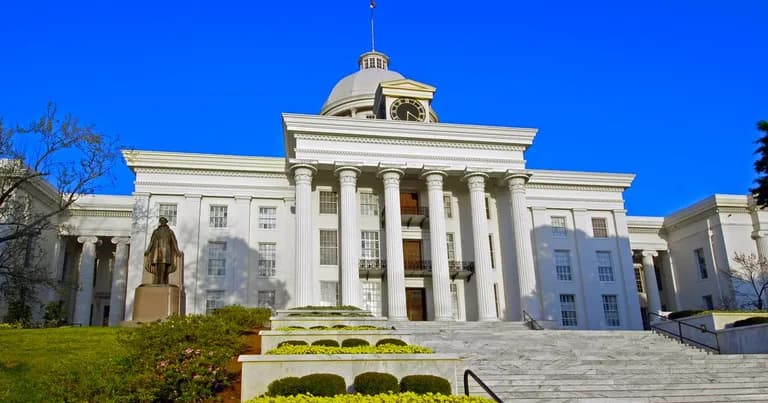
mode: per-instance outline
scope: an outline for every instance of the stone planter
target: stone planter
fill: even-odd
[[[331,327],[335,325],[362,326],[389,327],[387,318],[381,317],[357,317],[335,316],[317,316],[313,317],[297,316],[284,316],[278,315],[270,319],[272,329],[294,326],[300,326],[306,328],[314,326],[320,326]]]
[[[368,341],[371,345],[375,345],[379,341],[383,339],[392,338],[402,340],[411,345],[411,333],[406,331],[380,330],[355,330],[357,331],[344,330],[298,331],[260,331],[261,341],[261,351],[265,352],[277,347],[280,342],[291,340],[302,340],[310,344],[315,341],[325,339],[336,340],[340,345],[342,341],[348,339],[360,339]]]

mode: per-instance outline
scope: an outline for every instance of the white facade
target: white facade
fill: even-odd
[[[203,313],[219,306],[233,304],[279,308],[307,305],[356,305],[394,320],[521,320],[523,311],[549,326],[579,329],[642,329],[642,310],[680,309],[696,305],[703,294],[724,298],[730,287],[716,273],[715,266],[726,267],[734,250],[747,243],[754,251],[753,226],[744,198],[715,196],[716,211],[725,203],[740,213],[738,221],[718,212],[709,217],[709,204],[695,206],[667,218],[627,217],[622,192],[630,186],[634,175],[527,169],[524,155],[535,139],[536,129],[440,123],[430,105],[435,89],[388,70],[389,58],[373,51],[360,57],[360,70],[338,82],[319,115],[283,114],[285,158],[214,155],[148,151],[125,151],[124,159],[136,176],[134,193],[131,197],[95,196],[81,200],[67,219],[57,247],[52,252],[51,272],[70,286],[56,298],[68,307],[73,323],[114,325],[133,317],[133,292],[151,276],[142,269],[144,252],[160,215],[167,217],[185,256],[184,273],[173,273],[170,282],[184,286],[184,313]],[[713,269],[710,279],[702,282],[690,277],[691,253],[702,246]],[[638,294],[637,285],[654,284],[658,267],[663,290]],[[762,237],[764,225],[757,220],[756,234]],[[701,238],[708,229],[722,235]]]

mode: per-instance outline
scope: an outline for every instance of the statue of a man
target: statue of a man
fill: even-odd
[[[164,217],[160,217],[158,227],[153,231],[149,245],[144,255],[144,269],[153,274],[153,284],[169,284],[169,274],[174,272],[183,265],[183,253],[179,250],[176,237],[174,233],[167,224],[167,219]]]

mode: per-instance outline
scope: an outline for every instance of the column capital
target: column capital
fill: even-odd
[[[529,181],[532,175],[531,173],[524,171],[512,170],[508,170],[504,177],[504,181],[507,181],[510,189],[523,189],[524,187]]]
[[[305,169],[306,169],[310,170],[313,174],[317,172],[317,168],[315,164],[309,163],[294,163],[289,167],[289,171],[294,172],[294,175],[297,170],[304,168]]]
[[[124,245],[130,244],[130,237],[115,237],[111,238],[111,243],[117,245],[123,244]]]
[[[641,252],[641,256],[645,258],[650,257],[650,258],[657,257],[658,255],[658,251],[654,250],[642,250]]]
[[[443,185],[444,179],[447,175],[444,171],[432,170],[430,171],[426,171],[420,176],[426,181],[428,189],[433,189],[443,191]]]
[[[90,243],[95,244],[99,242],[99,240],[97,236],[80,236],[77,238],[77,242],[85,244],[86,243]]]
[[[340,166],[334,170],[334,175],[338,177],[342,185],[347,184],[356,184],[356,180],[361,171],[357,168],[352,166]]]
[[[470,191],[485,191],[485,182],[488,177],[487,173],[479,172],[470,172],[462,177],[462,181],[468,182],[467,183]]]
[[[317,168],[315,166],[308,164],[295,164],[290,167],[290,171],[293,173],[295,182],[297,185],[300,184],[311,185],[313,175],[317,172]]]
[[[759,238],[764,238],[768,237],[768,231],[761,231],[757,230],[759,231],[753,231],[751,234],[751,238],[754,240],[761,239]]]
[[[398,168],[390,167],[386,167],[388,168],[382,168],[378,171],[377,176],[382,178],[385,179],[395,177],[395,174],[398,179],[403,176],[404,176],[404,171]]]

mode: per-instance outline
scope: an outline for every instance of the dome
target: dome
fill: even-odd
[[[360,70],[343,78],[336,84],[322,107],[321,114],[336,114],[340,112],[339,107],[348,103],[353,103],[356,105],[348,105],[356,107],[362,106],[368,109],[372,108],[376,89],[381,82],[401,79],[405,78],[399,73],[388,69],[389,59],[385,54],[373,51],[364,54],[359,57]],[[360,104],[362,100],[364,105]]]

